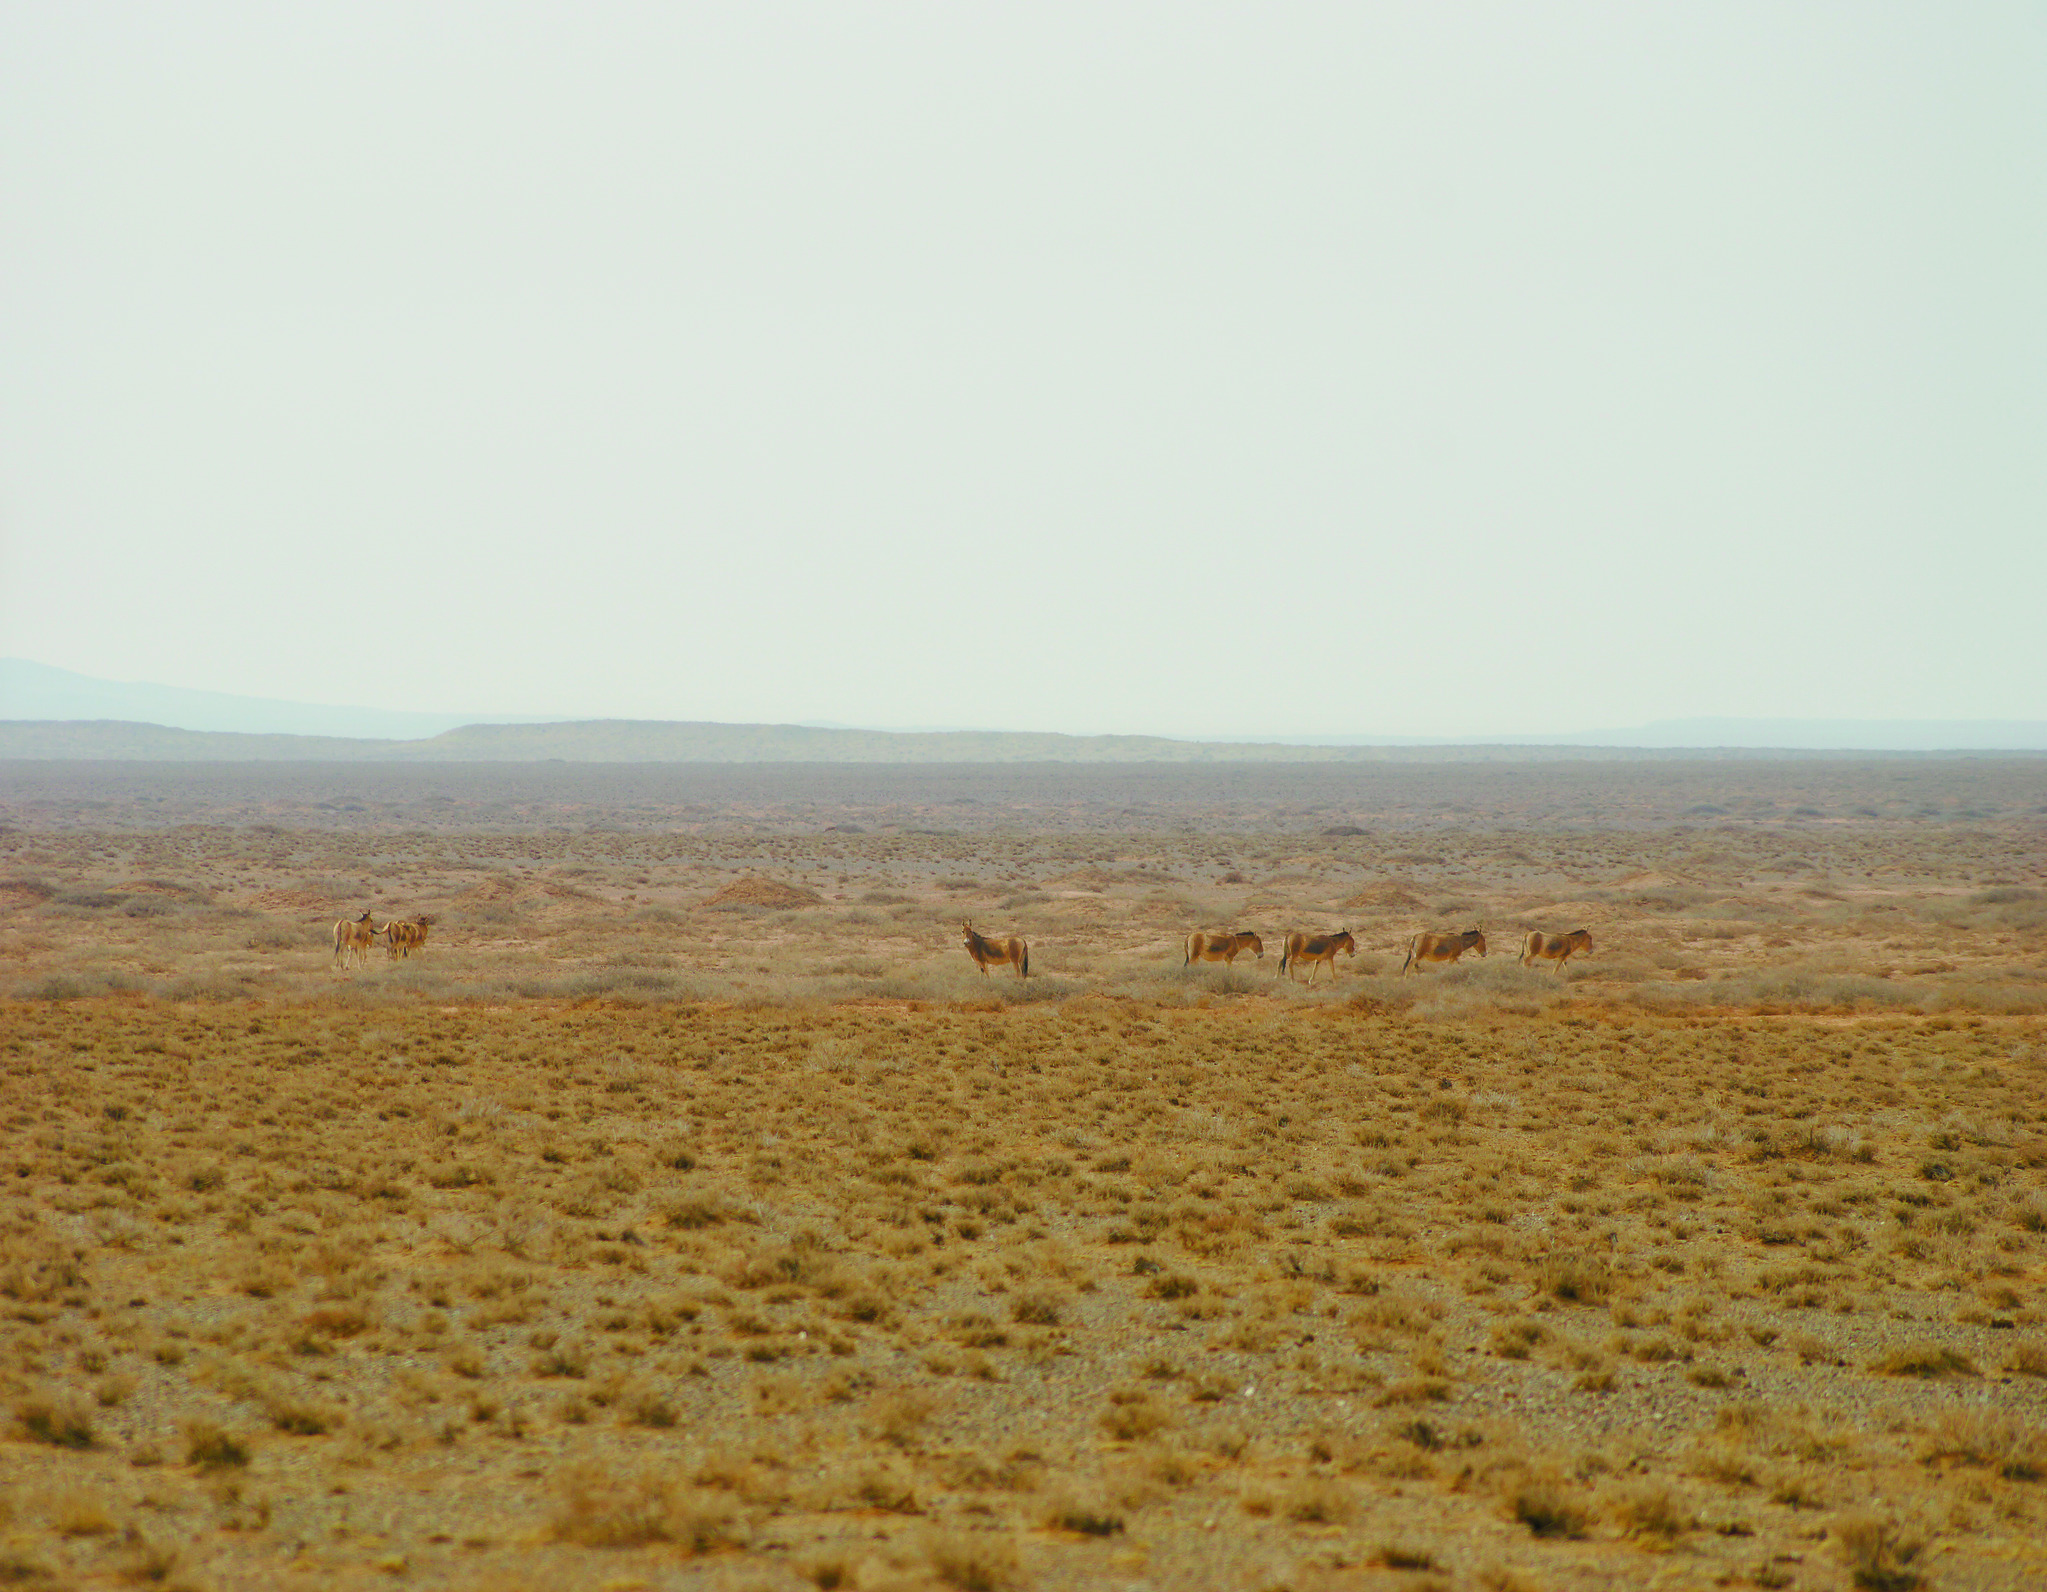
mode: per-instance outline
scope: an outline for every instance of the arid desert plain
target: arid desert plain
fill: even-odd
[[[1971,758],[1508,760],[1258,767],[5,764],[0,788],[0,1583],[25,1587],[1136,1589],[2004,1588],[2047,1583],[2047,759]],[[430,918],[422,949],[340,966],[335,922]],[[1276,976],[1281,935],[1349,927],[1358,951],[1310,984]],[[1483,926],[1490,954],[1400,977],[1409,934]],[[960,922],[1030,941],[1031,978],[980,974],[962,951]],[[1182,967],[1187,932],[1244,928],[1268,948],[1229,967]],[[1523,933],[1587,928],[1594,946],[1560,971],[1516,965]]]

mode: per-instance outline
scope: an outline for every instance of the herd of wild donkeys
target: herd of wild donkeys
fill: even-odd
[[[1355,956],[1357,944],[1347,928],[1331,934],[1290,933],[1284,937],[1277,972],[1298,980],[1298,966],[1305,961],[1312,984],[1318,967],[1326,965],[1335,979],[1335,955]],[[1417,976],[1426,963],[1454,963],[1468,950],[1488,955],[1482,925],[1459,933],[1422,932],[1409,937],[1402,975],[1413,969]],[[1183,965],[1219,961],[1231,966],[1240,953],[1264,957],[1264,942],[1255,932],[1241,931],[1223,934],[1195,931],[1186,938]],[[979,934],[968,920],[961,920],[965,948],[986,976],[992,965],[1014,965],[1020,978],[1029,975],[1029,946],[1023,937],[992,937]],[[1531,930],[1524,938],[1520,961],[1522,966],[1553,959],[1559,973],[1573,952],[1591,950],[1592,940],[1589,930],[1577,929],[1560,935]]]
[[[376,939],[385,938],[390,958],[408,957],[413,949],[424,947],[433,919],[425,914],[375,927],[370,909],[357,918],[336,921],[333,932],[334,959],[342,965],[365,962]],[[1330,934],[1290,933],[1284,937],[1277,971],[1297,980],[1299,965],[1307,963],[1311,984],[1319,967],[1327,966],[1334,980],[1336,955],[1356,956],[1355,939],[1347,928]],[[1488,955],[1482,925],[1459,933],[1420,932],[1410,937],[1401,975],[1430,963],[1454,963],[1468,950]],[[1029,945],[1022,936],[994,937],[979,934],[968,920],[961,920],[965,947],[985,977],[991,966],[1014,965],[1018,978],[1029,976]],[[1266,952],[1260,935],[1247,931],[1218,934],[1197,930],[1186,938],[1183,965],[1219,961],[1231,966],[1238,955],[1249,953],[1262,958]],[[1554,935],[1532,930],[1525,936],[1520,961],[1523,966],[1552,959],[1559,974],[1572,953],[1591,950],[1592,938],[1586,929]]]
[[[366,963],[370,949],[379,938],[385,939],[391,959],[409,956],[412,950],[424,946],[434,918],[423,914],[408,920],[393,920],[380,927],[372,926],[372,910],[366,910],[358,919],[336,921],[333,933],[334,958],[345,967],[351,962]]]

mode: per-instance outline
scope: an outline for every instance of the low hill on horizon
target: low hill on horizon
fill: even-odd
[[[0,757],[136,757],[374,759],[399,756],[499,760],[521,755],[505,749],[520,742],[476,733],[490,727],[515,727],[549,741],[573,743],[530,754],[565,759],[723,761],[1319,760],[1322,752],[1348,757],[1368,748],[1463,752],[1483,748],[1689,751],[1707,749],[1878,752],[2047,751],[2047,720],[1890,720],[1722,718],[1671,719],[1631,727],[1555,733],[1431,736],[1372,733],[1274,734],[1255,729],[1202,736],[1094,735],[925,726],[883,728],[808,720],[794,725],[599,718],[567,715],[444,713],[296,702],[94,677],[20,658],[0,657],[0,721],[21,732]],[[183,732],[216,732],[244,737],[229,747],[176,739]],[[819,742],[814,731],[849,738]],[[110,750],[124,739],[135,751]]]
[[[1592,761],[1739,757],[1996,755],[1997,748],[1945,752],[1886,749],[1635,746],[1525,743],[1315,745],[1275,742],[1201,742],[1146,736],[974,731],[893,732],[790,725],[624,720],[466,725],[420,740],[199,731],[119,720],[0,721],[0,760],[381,762],[776,763],[1262,763]]]

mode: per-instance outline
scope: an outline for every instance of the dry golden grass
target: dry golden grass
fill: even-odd
[[[437,1010],[90,1001],[5,1008],[5,1104],[15,1135],[0,1263],[0,1365],[15,1435],[0,1451],[9,1495],[75,1501],[17,1515],[20,1551],[59,1579],[115,1576],[143,1539],[192,1586],[260,1580],[311,1541],[335,1585],[403,1557],[409,1581],[463,1586],[520,1576],[563,1586],[650,1575],[679,1556],[861,1584],[1082,1585],[1137,1565],[1158,1584],[1211,1585],[1214,1570],[1422,1564],[1454,1585],[1497,1570],[1550,1586],[1627,1584],[1631,1554],[1738,1577],[1836,1531],[1844,1575],[1943,1569],[1939,1584],[2025,1585],[2047,1513],[2047,1386],[2015,1366],[2047,1326],[2039,1230],[2027,1220],[2047,1159],[2036,1019],[1657,1017],[1625,1012],[1433,1022],[1350,1007],[1163,1006],[1086,997],[1018,1008],[513,1006]],[[1873,1492],[1910,1520],[1917,1557],[1854,1513]]]
[[[2040,963],[2038,818],[1989,816],[1713,824],[1651,809],[1740,797],[1678,786],[1602,830],[1502,810],[1392,838],[1261,832],[1162,821],[1143,833],[886,833],[874,810],[838,815],[869,832],[750,833],[729,813],[692,830],[405,827],[259,829],[221,813],[80,830],[13,809],[0,962],[16,998],[0,1003],[0,1578],[39,1585],[964,1587],[2037,1586],[2047,1574],[2047,1021],[2028,1004]],[[1502,958],[1398,984],[1396,956],[1313,994],[1256,972],[1178,969],[1185,927],[1316,915],[1353,896],[1446,922],[1597,917],[1597,957],[1559,979]],[[342,974],[319,937],[358,898],[441,918],[421,957]],[[948,927],[963,915],[1030,932],[1040,978],[982,982]],[[819,897],[779,908],[727,887],[757,873]]]

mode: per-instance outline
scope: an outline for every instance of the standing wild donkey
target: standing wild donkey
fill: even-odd
[[[1022,937],[992,938],[983,936],[972,928],[970,921],[962,919],[962,926],[965,948],[984,974],[988,975],[990,965],[1014,964],[1019,978],[1028,977],[1029,955],[1027,942]]]
[[[334,959],[345,967],[352,962],[366,962],[368,950],[382,930],[371,927],[372,910],[366,910],[357,920],[337,920],[333,933]]]

